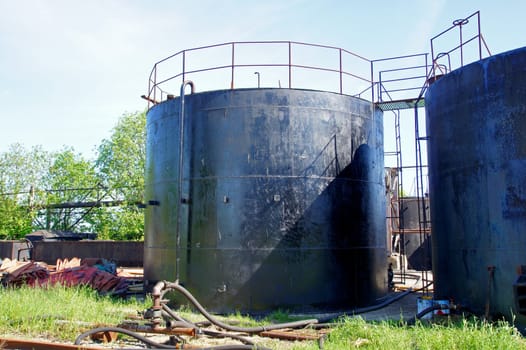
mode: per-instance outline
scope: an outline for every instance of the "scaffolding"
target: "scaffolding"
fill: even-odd
[[[478,11],[467,17],[453,21],[452,26],[430,39],[431,49],[431,65],[428,65],[428,54],[398,57],[373,61],[373,64],[388,62],[397,68],[372,70],[378,71],[377,86],[377,93],[378,99],[375,103],[383,112],[391,112],[394,117],[394,128],[395,149],[385,152],[385,157],[396,157],[396,168],[390,170],[391,177],[397,177],[396,195],[391,195],[388,202],[389,212],[387,216],[388,226],[391,232],[391,245],[390,250],[399,256],[400,282],[405,285],[407,273],[407,259],[405,255],[404,242],[405,235],[418,235],[419,245],[423,250],[425,259],[431,259],[425,255],[431,252],[430,242],[432,228],[429,207],[428,193],[427,162],[425,155],[427,148],[426,143],[429,137],[425,129],[425,121],[421,121],[422,109],[425,105],[425,94],[429,86],[443,75],[466,64],[483,58],[483,53],[491,55],[480,29],[480,15]],[[417,202],[418,227],[407,229],[404,223],[403,198],[405,193],[403,177],[404,170],[414,169],[415,194]],[[404,141],[408,139],[401,136],[400,118],[402,110],[413,110],[414,131],[414,164],[408,164],[403,162]],[[458,32],[458,45],[445,51],[439,51],[440,40],[447,36]],[[421,273],[421,279],[423,283],[423,293],[428,294],[429,269],[422,268]],[[423,60],[422,64],[410,65],[404,63],[409,59],[418,59]],[[466,28],[470,23],[474,23],[471,34],[466,37]],[[401,73],[398,77],[393,78],[389,76]],[[446,45],[450,45],[452,40],[446,40]],[[398,95],[393,99],[394,93]]]

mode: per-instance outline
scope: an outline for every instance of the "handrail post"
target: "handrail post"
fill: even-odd
[[[462,29],[463,23],[461,22],[459,26],[460,40],[460,49],[461,63],[461,67],[463,67],[463,46]]]
[[[154,81],[153,96],[153,100],[157,101],[156,97],[157,85],[157,64],[155,64],[154,69]]]
[[[483,59],[482,58],[482,48],[481,37],[480,20],[480,13],[481,12],[477,11],[478,30],[478,34],[479,48],[479,60]]]
[[[291,43],[289,40],[288,45],[288,66],[289,80],[288,85],[290,90],[292,88],[291,83],[292,76],[291,67]]]
[[[342,50],[340,47],[339,52],[339,66],[340,84],[340,94],[343,94],[343,85],[342,81],[343,77],[342,68]]]
[[[232,42],[231,57],[231,89],[234,89],[234,67],[235,61],[234,57],[235,53],[235,47],[234,49],[235,44],[236,43]]]
[[[429,66],[428,65],[428,53],[425,53],[425,63],[426,79],[430,76],[431,72],[431,70],[428,70]],[[432,68],[430,69],[433,69],[433,66],[431,66]]]
[[[371,92],[371,102],[374,103],[375,101],[374,84],[374,71],[373,64],[374,66],[374,61],[370,61],[370,74]]]
[[[152,73],[150,74],[150,78],[148,82],[148,95],[146,96],[151,97],[152,95],[152,89],[153,91],[153,100],[155,100],[155,92],[157,89],[157,63],[153,65]],[[148,109],[150,109],[150,99],[148,99]],[[153,82],[152,79],[152,74],[153,76]]]
[[[183,51],[182,56],[182,84],[184,87],[185,83],[185,70],[186,72],[185,65],[185,55],[186,51]]]

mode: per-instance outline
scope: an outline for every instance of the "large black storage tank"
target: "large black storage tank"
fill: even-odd
[[[214,91],[184,95],[182,119],[180,96],[152,107],[147,114],[146,222],[144,268],[145,280],[150,285],[159,280],[180,280],[206,308],[216,312],[255,312],[281,308],[292,310],[307,310],[354,307],[372,304],[387,293],[385,211],[383,172],[383,131],[381,113],[368,101],[349,96],[319,91],[263,88]]]
[[[441,299],[451,298],[481,313],[501,314],[511,320],[514,314],[519,324],[526,324],[525,317],[516,306],[514,298],[514,284],[517,279],[517,268],[526,264],[526,47],[481,60],[449,73],[431,85],[426,95],[427,132],[429,136],[429,169],[431,212],[433,231],[433,268],[435,283],[435,296]]]

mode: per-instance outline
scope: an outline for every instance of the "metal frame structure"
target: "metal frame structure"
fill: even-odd
[[[344,90],[344,77],[354,79],[368,85],[365,91],[369,90],[369,86],[372,82],[372,61],[355,53],[338,47],[291,41],[245,41],[241,42],[229,42],[193,48],[180,51],[155,63],[150,74],[147,94],[142,97],[148,101],[148,108],[153,104],[157,104],[172,94],[163,87],[174,80],[180,80],[181,84],[194,74],[213,71],[230,70],[230,80],[229,85],[232,90],[236,86],[237,72],[242,69],[247,68],[255,69],[264,67],[279,68],[286,68],[288,81],[287,88],[309,88],[295,83],[293,79],[296,69],[319,71],[329,74],[338,74],[338,85],[334,91],[343,94]],[[189,69],[187,58],[188,54],[219,48],[230,48],[229,57],[225,57],[231,64],[223,65],[212,65],[197,69]],[[240,48],[247,49],[255,49],[263,47],[277,46],[286,48],[287,54],[273,63],[263,62],[242,63],[236,53]],[[301,64],[299,59],[294,57],[295,50],[302,48],[320,49],[330,54],[336,53],[334,62],[324,65]],[[360,64],[365,64],[370,67],[370,71],[366,73],[363,69],[360,73],[345,68],[347,60],[354,60]],[[179,61],[180,65],[177,71],[161,76],[163,68]],[[374,100],[374,91],[372,91],[372,100]],[[258,73],[258,83],[261,78]],[[357,95],[362,93],[357,91]]]

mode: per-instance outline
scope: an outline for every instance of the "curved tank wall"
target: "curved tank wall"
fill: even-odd
[[[517,278],[517,267],[526,264],[526,47],[484,59],[463,67],[441,78],[430,86],[425,98],[426,103],[431,211],[433,234],[433,268],[435,283],[435,297],[442,299],[450,297],[482,314],[487,313],[504,315],[510,320],[512,311],[519,323],[525,324],[525,317],[517,312],[514,301],[514,283]]]
[[[180,97],[166,101],[150,109],[147,116],[146,198],[147,203],[144,266],[145,282],[150,285],[159,280],[179,280],[210,310],[220,312],[239,310],[245,312],[267,311],[278,307],[293,310],[326,309],[370,305],[387,293],[385,210],[383,174],[383,132],[381,112],[374,110],[370,102],[348,96],[318,91],[282,89],[239,89],[188,94],[184,98],[184,134],[180,134]]]

